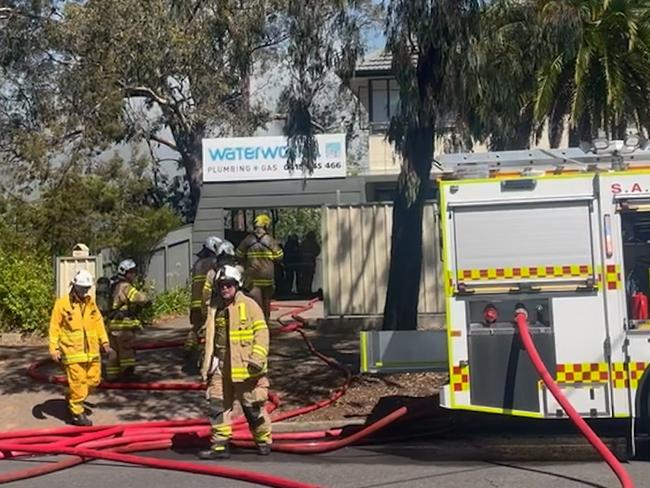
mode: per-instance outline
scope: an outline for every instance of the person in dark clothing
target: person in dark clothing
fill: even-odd
[[[288,294],[292,294],[294,289],[294,281],[296,281],[299,261],[299,242],[298,238],[294,233],[288,237],[284,247],[284,257],[285,289]]]
[[[300,244],[299,252],[300,260],[300,272],[298,282],[298,293],[302,296],[310,296],[312,293],[312,284],[315,272],[316,264],[316,260],[321,251],[314,232],[310,230],[307,234],[304,239]]]

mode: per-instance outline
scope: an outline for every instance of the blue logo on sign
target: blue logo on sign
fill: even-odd
[[[326,158],[340,158],[341,156],[341,144],[337,142],[333,142],[331,143],[327,143],[325,146],[325,154]]]
[[[213,148],[208,150],[210,157],[213,162],[220,161],[250,160],[271,159],[275,159],[286,158],[287,150],[287,146],[282,145],[278,146],[260,146],[238,147]]]

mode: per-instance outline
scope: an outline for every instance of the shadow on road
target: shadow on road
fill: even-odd
[[[63,399],[48,399],[46,401],[36,405],[32,409],[32,416],[37,419],[44,420],[48,417],[53,417],[65,422],[68,420],[68,411],[66,401]]]
[[[574,482],[580,485],[595,488],[607,488],[607,486],[587,481],[583,479],[561,474],[558,473],[537,468],[527,467],[504,463],[496,462],[491,462],[490,464],[501,467],[533,473],[547,475],[553,478],[558,478]]]

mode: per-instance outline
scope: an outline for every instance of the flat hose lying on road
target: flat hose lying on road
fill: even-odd
[[[32,453],[45,454],[66,454],[84,458],[101,459],[156,468],[216,476],[254,483],[265,486],[280,488],[316,488],[317,485],[310,484],[270,475],[216,465],[206,465],[188,462],[153,458],[87,448],[63,447],[53,448],[46,446],[30,445],[29,449]],[[2,441],[0,445],[1,450],[12,450],[23,447],[19,444]]]
[[[99,427],[67,427],[0,433],[0,458],[8,458],[28,454],[66,454],[73,456],[52,464],[0,475],[0,483],[42,475],[70,467],[92,459],[103,459],[163,469],[169,469],[229,478],[280,488],[314,488],[314,485],[253,472],[223,467],[129,455],[124,453],[149,450],[166,449],[172,446],[175,436],[189,435],[202,442],[212,434],[207,419],[190,419],[192,420],[145,422]],[[298,453],[310,453],[327,452],[356,443],[399,419],[404,418],[409,412],[408,407],[401,407],[373,423],[345,437],[339,438],[342,429],[326,431],[300,432],[275,435],[274,451]],[[345,383],[327,398],[311,405],[276,414],[271,419],[276,422],[299,416],[330,405],[344,395],[352,380],[352,373],[348,368],[332,358],[324,355],[315,348],[302,328],[305,322],[299,315],[312,307],[317,300],[312,300],[305,306],[287,312],[277,317],[282,326],[271,333],[299,332],[311,353],[331,367],[339,370],[345,374]],[[201,383],[162,382],[146,383],[114,383],[104,382],[101,386],[105,388],[117,388],[163,390],[200,390],[206,386]],[[244,418],[240,417],[233,422],[233,444],[242,447],[254,447]],[[57,384],[66,384],[65,377],[40,373],[39,369],[43,362],[38,362],[29,368],[29,375],[36,380]],[[182,341],[142,345],[138,349],[154,349],[180,346]],[[279,399],[274,395],[270,395],[271,401],[266,410],[272,411],[279,406]],[[281,319],[290,315],[294,321],[285,322]],[[311,442],[286,442],[306,439]]]
[[[597,451],[613,471],[619,480],[623,488],[634,488],[634,484],[630,476],[618,460],[575,409],[558,386],[546,368],[533,342],[528,329],[528,315],[526,309],[520,308],[515,311],[515,321],[523,345],[530,359],[545,385],[565,411],[571,420],[576,426],[587,440]]]

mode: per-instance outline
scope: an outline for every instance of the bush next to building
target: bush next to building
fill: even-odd
[[[0,331],[17,331],[25,333],[41,333],[46,331],[54,295],[54,277],[51,259],[35,253],[19,251],[13,251],[0,248]]]
[[[155,296],[153,304],[153,313],[155,318],[160,318],[165,316],[180,315],[188,314],[190,306],[190,293],[188,288],[176,288],[159,293]]]
[[[186,287],[177,287],[154,295],[152,305],[143,309],[140,315],[141,320],[145,323],[150,323],[157,319],[181,315],[185,315],[189,314],[190,302],[190,290]]]

